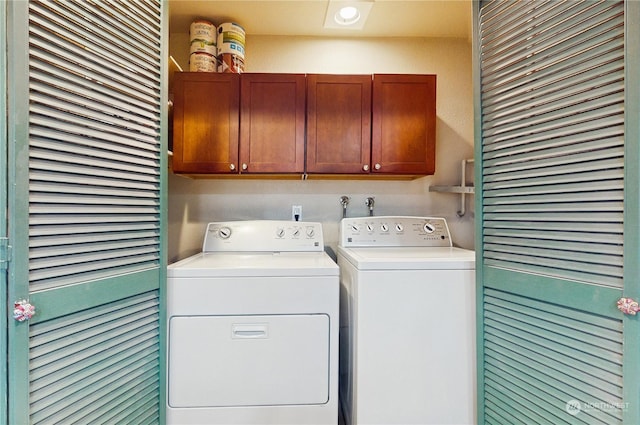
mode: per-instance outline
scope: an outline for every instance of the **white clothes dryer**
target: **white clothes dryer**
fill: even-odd
[[[341,221],[338,260],[341,272],[340,395],[346,424],[439,424],[475,424],[475,255],[473,251],[453,247],[446,220],[442,218],[387,216],[379,217],[345,218]]]
[[[338,375],[339,273],[337,264],[324,252],[322,227],[320,223],[264,220],[208,223],[201,253],[168,266],[168,371],[167,424],[338,424]]]

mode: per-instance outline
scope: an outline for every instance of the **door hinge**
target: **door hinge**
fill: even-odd
[[[9,244],[9,239],[5,237],[0,237],[0,270],[5,270],[8,268],[8,264],[11,260],[11,247]]]

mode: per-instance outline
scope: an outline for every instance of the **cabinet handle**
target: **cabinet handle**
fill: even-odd
[[[230,170],[233,171],[234,171],[236,167],[235,166],[234,164],[230,164]]]
[[[634,300],[630,298],[626,298],[622,297],[617,302],[617,308],[625,314],[632,315],[636,315],[639,310],[640,312],[640,307],[638,303]]]
[[[378,163],[376,163],[374,167],[376,169],[374,170],[379,170],[381,169],[381,165]]]
[[[18,300],[14,302],[14,306],[13,317],[16,321],[21,322],[28,320],[35,314],[35,307],[26,300]]]
[[[363,171],[367,171],[369,170],[369,166],[370,165],[366,164],[362,166],[363,170]]]
[[[248,166],[246,163],[243,163],[242,166],[242,170],[247,170]]]

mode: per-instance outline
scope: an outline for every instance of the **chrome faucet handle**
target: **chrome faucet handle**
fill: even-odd
[[[375,203],[375,201],[374,197],[367,197],[365,200],[365,204],[369,209],[369,215],[372,216],[373,216],[373,212]]]
[[[349,197],[345,195],[346,196],[341,196],[340,200],[341,206],[342,204],[343,212],[342,217],[345,218],[346,216],[347,210],[347,206],[349,203],[350,199]]]

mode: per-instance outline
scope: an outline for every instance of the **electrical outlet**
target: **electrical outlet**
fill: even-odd
[[[293,205],[292,208],[292,220],[297,221],[301,221],[302,219],[302,206],[300,205]]]

